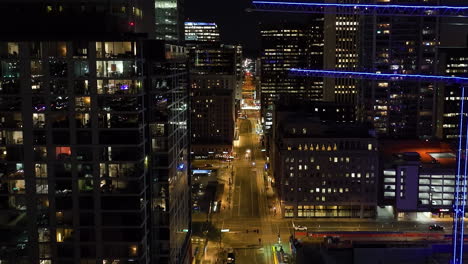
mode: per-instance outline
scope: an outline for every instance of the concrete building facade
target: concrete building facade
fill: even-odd
[[[275,185],[280,197],[283,216],[288,217],[374,217],[376,212],[377,198],[377,180],[378,172],[377,141],[368,127],[364,125],[322,120],[316,116],[301,115],[296,112],[278,116],[273,138],[272,159]],[[342,109],[338,108],[333,109],[337,111]]]

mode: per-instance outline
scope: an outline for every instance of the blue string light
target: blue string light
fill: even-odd
[[[441,76],[437,75],[428,75],[406,74],[375,73],[367,72],[358,72],[344,71],[328,70],[300,69],[293,68],[289,70],[291,75],[323,77],[346,78],[353,78],[383,80],[401,81],[405,80],[426,81],[442,82],[453,83],[463,83],[468,84],[468,78],[464,77]]]
[[[456,183],[454,209],[454,217],[453,240],[453,251],[451,264],[459,264],[460,260],[458,256],[458,247],[457,243],[459,239],[458,227],[459,223],[459,209],[460,185],[461,166],[462,154],[462,139],[464,123],[463,121],[464,105],[464,98],[465,90],[463,87],[462,92],[462,98],[460,106],[460,111],[459,134],[459,144],[458,153]]]
[[[349,4],[327,3],[319,3],[297,2],[289,2],[259,1],[254,1],[251,3],[255,4],[285,5],[308,6],[339,7],[362,8],[397,8],[395,9],[402,8],[408,8],[428,10],[452,9],[453,10],[468,10],[468,6],[439,6],[405,5],[383,4],[384,5],[370,4]]]
[[[465,89],[467,88],[462,86],[460,109],[459,138],[456,181],[454,202],[453,207],[453,222],[454,226],[452,243],[453,249],[451,264],[463,264],[464,233],[464,223],[465,209],[467,194],[468,154],[468,124],[465,102]],[[451,83],[455,83],[468,84],[468,78],[462,77],[441,76],[433,75],[398,74],[359,72],[328,70],[296,69],[292,68],[290,71],[290,75],[301,76],[326,77],[337,78],[347,78],[396,81],[429,81]]]
[[[252,1],[253,6],[255,11],[274,12],[307,13],[335,13],[361,15],[380,15],[387,16],[391,15],[404,16],[444,16],[451,17],[455,16],[460,17],[468,17],[468,6],[455,6],[413,5],[380,4],[365,4],[325,3],[301,2],[289,2],[281,1],[277,2],[273,1]]]

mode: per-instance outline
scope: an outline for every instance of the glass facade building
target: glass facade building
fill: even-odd
[[[366,17],[366,21],[361,28],[365,33],[362,48],[367,50],[362,58],[362,68],[381,73],[416,74],[422,74],[429,75],[437,73],[437,63],[439,39],[439,17],[386,16]],[[436,104],[435,91],[435,84],[428,82],[405,82],[375,81],[363,85],[362,103],[367,106],[364,118],[374,123],[377,131],[381,135],[405,137],[429,137],[435,134],[435,115],[432,107]],[[393,0],[391,1],[376,1],[377,3],[390,4],[438,5],[438,1],[432,0],[409,1],[405,0]],[[373,32],[369,32],[372,27]]]
[[[184,27],[183,23],[184,19],[184,7],[183,0],[160,0],[156,1],[153,1],[155,5],[155,9],[156,39],[163,40],[173,43],[179,43],[184,41]]]
[[[462,99],[461,96],[461,86],[458,84],[439,84],[437,92],[437,131],[436,136],[439,138],[451,141],[456,141],[459,137],[460,105]],[[464,47],[443,48],[439,49],[439,70],[441,75],[456,76],[466,76],[468,73],[468,48]]]
[[[115,1],[111,3],[91,2],[81,5],[76,0],[62,5],[33,2],[27,5],[15,1],[0,5],[2,20],[13,21],[15,31],[5,27],[0,30],[0,124],[0,263],[76,264],[167,263],[188,263],[190,255],[190,198],[189,193],[187,120],[188,90],[185,48],[154,40],[154,24],[143,16],[147,1],[135,1],[131,7],[126,1]],[[18,20],[18,9],[32,16],[29,21]],[[76,27],[75,21],[80,21],[90,28]]]
[[[149,263],[149,245],[153,242],[153,253],[168,263],[181,263],[188,247],[188,234],[180,230],[189,230],[189,209],[187,163],[187,89],[185,62],[153,62],[153,74],[143,73],[143,40],[129,41],[59,41],[2,42],[2,97],[2,128],[1,132],[2,164],[2,179],[0,191],[2,237],[7,237],[0,259],[7,261],[20,250],[25,257],[24,263],[32,263],[31,259],[40,259],[44,263],[73,263],[78,258],[83,263],[94,263],[100,259],[104,263],[125,263],[131,261],[138,263]],[[22,263],[19,258],[9,263]],[[176,210],[179,214],[168,214]]]
[[[151,174],[151,184],[152,196],[151,200],[152,224],[152,262],[157,263],[187,263],[190,253],[189,247],[190,237],[190,179],[188,173],[189,162],[188,113],[188,84],[187,57],[185,47],[173,45],[165,45],[164,53],[154,59],[148,66],[148,76],[151,81],[151,89],[148,94],[150,107],[149,116],[149,133]]]
[[[279,97],[288,97],[312,100],[321,100],[323,96],[323,78],[301,78],[289,76],[289,68],[323,67],[323,19],[317,17],[311,25],[278,25],[264,26],[261,31],[262,44],[261,63],[261,86],[260,91],[262,115],[265,129],[270,130],[273,124],[273,104]]]

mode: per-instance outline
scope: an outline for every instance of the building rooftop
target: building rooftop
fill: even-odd
[[[386,162],[391,161],[399,161],[403,162],[420,161],[423,167],[439,166],[448,167],[455,167],[456,163],[456,151],[447,143],[436,141],[410,140],[384,140],[380,142],[381,152]]]
[[[279,128],[281,131],[283,138],[370,138],[374,137],[373,129],[368,123],[349,123],[343,122],[325,121],[315,116],[305,114],[301,115],[296,113],[297,114],[288,115],[286,118],[279,120]]]

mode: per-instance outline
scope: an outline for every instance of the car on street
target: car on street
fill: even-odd
[[[440,225],[436,224],[432,224],[434,225],[430,225],[428,229],[431,231],[443,231],[444,229],[444,227]]]
[[[297,225],[293,223],[293,227],[295,231],[307,231],[307,227],[305,226]]]
[[[231,252],[227,254],[227,263],[230,264],[234,264],[235,262],[235,256],[234,252]]]

